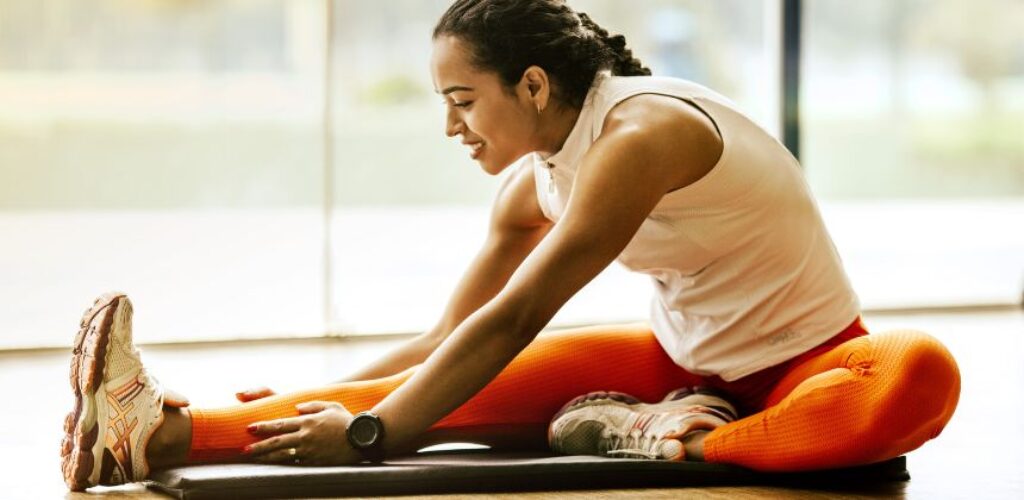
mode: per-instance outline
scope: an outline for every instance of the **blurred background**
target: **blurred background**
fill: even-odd
[[[437,323],[449,294],[485,237],[489,207],[501,179],[485,175],[455,140],[444,138],[444,107],[433,91],[428,66],[431,27],[450,2],[437,0],[91,0],[0,0],[0,349],[69,346],[80,314],[105,289],[126,290],[136,303],[137,340],[146,343],[420,332]],[[1024,4],[1020,0],[809,0],[801,3],[800,159],[863,304],[868,310],[1003,307],[1021,303],[1024,284]],[[724,93],[773,134],[780,135],[783,20],[779,0],[569,0],[613,32],[624,33],[634,53],[656,73],[695,80]],[[646,319],[651,288],[647,280],[614,264],[556,315],[551,326]]]

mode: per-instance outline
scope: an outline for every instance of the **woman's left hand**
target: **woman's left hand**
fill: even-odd
[[[309,465],[346,465],[360,462],[363,458],[348,442],[346,431],[353,415],[338,402],[313,401],[299,404],[295,407],[302,415],[295,417],[253,423],[248,428],[249,432],[256,436],[271,436],[245,448],[242,452],[257,462],[264,463]]]

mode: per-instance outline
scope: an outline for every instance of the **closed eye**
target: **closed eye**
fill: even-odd
[[[460,102],[450,102],[446,100],[445,100],[441,103],[446,106],[450,105],[454,107],[465,108],[472,104],[472,101]]]

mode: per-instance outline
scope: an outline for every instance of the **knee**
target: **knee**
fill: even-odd
[[[958,403],[960,391],[960,373],[954,358],[945,346],[931,335],[919,331],[903,330],[878,334],[873,340],[874,355],[877,371],[871,399],[879,416],[886,416],[877,421],[876,431],[918,435],[926,440],[936,437],[951,417]]]
[[[909,390],[959,397],[960,383],[960,372],[954,357],[944,345],[934,337],[923,332],[911,330],[889,332],[879,335],[878,349],[881,360],[892,364],[897,379],[907,383],[897,385]]]

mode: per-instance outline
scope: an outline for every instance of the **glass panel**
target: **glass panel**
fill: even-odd
[[[433,26],[449,1],[397,0],[373,3],[354,0],[335,0],[333,59],[335,76],[334,171],[332,330],[350,333],[422,331],[436,324],[455,285],[484,240],[491,203],[500,180],[486,175],[469,157],[458,141],[444,138],[444,108],[433,93],[429,73],[430,37]],[[778,99],[775,43],[765,43],[766,7],[743,0],[625,2],[609,0],[580,0],[571,4],[613,32],[623,32],[635,54],[659,75],[678,76],[704,83],[734,99],[754,117],[774,132]],[[613,265],[571,300],[552,321],[554,325],[646,319],[651,291],[648,279]]]
[[[139,342],[262,336],[317,335],[323,333],[322,267],[321,125],[324,23],[322,1],[222,0],[208,2],[31,0],[0,0],[0,234],[8,235],[0,249],[0,302],[8,313],[0,317],[0,348],[69,344],[80,313],[98,293],[112,288],[126,291],[135,300]]]
[[[824,200],[825,213],[866,307],[878,307],[1002,303],[1019,303],[1024,276],[1024,121],[1024,33],[1020,29],[1024,5],[1014,0],[961,1],[875,0],[854,3],[837,0],[805,2],[803,111],[804,161],[812,188]]]
[[[779,89],[777,1],[750,2],[745,0],[649,0],[642,2],[625,2],[614,0],[575,0],[572,5],[588,14],[611,32],[624,34],[631,49],[652,71],[654,75],[685,78],[709,87],[733,100],[746,114],[771,132],[776,133],[778,128]]]
[[[443,136],[444,109],[433,91],[429,70],[432,25],[450,2],[409,0],[373,3],[356,0],[334,1],[333,63],[334,67],[334,203],[332,243],[333,329],[347,333],[414,332],[430,327],[440,316],[452,287],[482,241],[486,228],[487,207],[498,181],[484,173],[469,160],[460,144]]]

